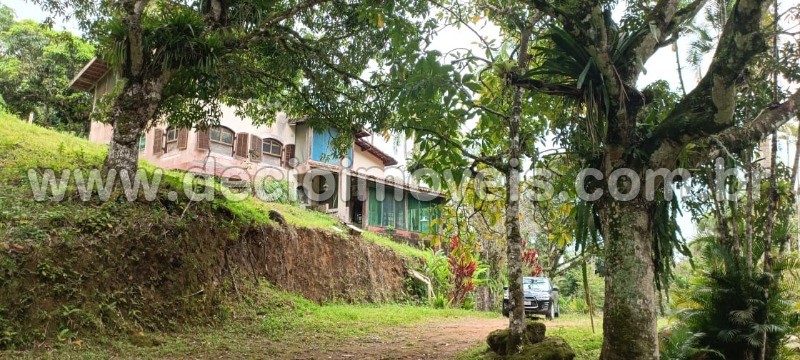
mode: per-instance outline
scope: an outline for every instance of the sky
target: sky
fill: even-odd
[[[639,88],[658,80],[666,80],[674,91],[679,91],[680,85],[676,61],[676,55],[671,45],[661,49],[649,59],[645,67],[648,71],[641,76],[638,83]],[[456,48],[466,48],[478,50],[477,39],[474,34],[465,29],[447,28],[439,32],[430,47],[444,53]],[[677,41],[677,46],[681,50],[680,57],[684,69],[682,74],[687,88],[687,92],[693,89],[701,75],[708,69],[708,59],[702,64],[700,73],[686,63],[691,38],[684,37]],[[23,0],[0,0],[0,2],[12,8],[17,13],[17,19],[30,19],[40,22],[47,18],[48,14],[44,12],[36,5],[28,3]],[[374,136],[373,140],[378,147],[403,162],[403,154],[404,146],[390,141],[386,141],[379,136]],[[55,29],[80,33],[76,21],[68,19],[55,19]],[[685,237],[690,238],[696,234],[696,229],[686,214],[679,219]],[[780,144],[779,156],[784,159],[791,159],[793,146],[788,146],[785,142]],[[480,31],[487,34],[497,34],[498,30],[490,24],[478,23],[476,27],[483,27]],[[414,146],[410,143],[404,147],[410,151]],[[622,14],[617,11],[614,15],[618,19]],[[784,6],[788,8],[790,2],[786,2]]]

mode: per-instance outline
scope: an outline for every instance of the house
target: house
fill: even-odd
[[[396,166],[398,161],[368,141],[370,133],[363,130],[353,134],[355,139],[343,158],[334,156],[332,141],[338,134],[335,128],[323,129],[313,128],[307,121],[288,118],[285,114],[278,114],[276,121],[268,126],[257,126],[238,116],[234,108],[224,108],[219,125],[206,130],[175,128],[165,122],[147,130],[139,144],[139,157],[163,168],[190,171],[218,176],[224,181],[243,183],[271,179],[288,182],[301,206],[328,213],[345,223],[380,232],[390,230],[402,236],[411,237],[427,232],[434,215],[434,207],[445,200],[442,194],[410,182]],[[117,74],[102,60],[94,59],[80,71],[70,85],[75,89],[93,93],[95,103],[113,88],[117,80]],[[92,120],[89,136],[90,141],[109,144],[113,129],[110,125]]]

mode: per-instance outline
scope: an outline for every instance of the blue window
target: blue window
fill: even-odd
[[[338,137],[338,131],[334,128],[328,128],[330,129],[322,130],[314,129],[311,150],[311,160],[330,164],[339,165],[340,159],[335,156],[335,152],[331,144],[334,138]],[[346,156],[349,161],[349,164],[352,164],[352,146],[348,151]]]

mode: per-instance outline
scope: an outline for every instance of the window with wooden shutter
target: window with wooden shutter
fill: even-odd
[[[250,156],[250,160],[253,162],[262,162],[262,150],[263,142],[261,138],[255,135],[251,135],[250,140],[250,148],[249,152]]]
[[[282,161],[284,166],[292,167],[297,166],[296,161],[292,161],[295,157],[295,153],[296,145],[294,144],[287,144],[284,149],[283,156],[283,161]]]
[[[178,150],[186,150],[188,146],[188,138],[189,130],[186,128],[180,128],[179,130],[178,128],[177,139],[177,146]]]
[[[247,158],[249,150],[248,144],[249,136],[251,136],[247,133],[238,133],[236,136],[235,146],[235,150],[234,154],[238,157]]]
[[[210,139],[208,130],[202,130],[197,132],[197,149],[200,150],[209,150],[210,146]]]
[[[154,131],[153,148],[152,148],[154,156],[161,156],[163,153],[163,130],[161,129],[156,128]]]

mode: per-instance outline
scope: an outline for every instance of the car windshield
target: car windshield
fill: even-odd
[[[549,286],[549,282],[545,279],[539,278],[523,278],[523,285],[524,289],[534,291],[548,291],[550,290]]]

